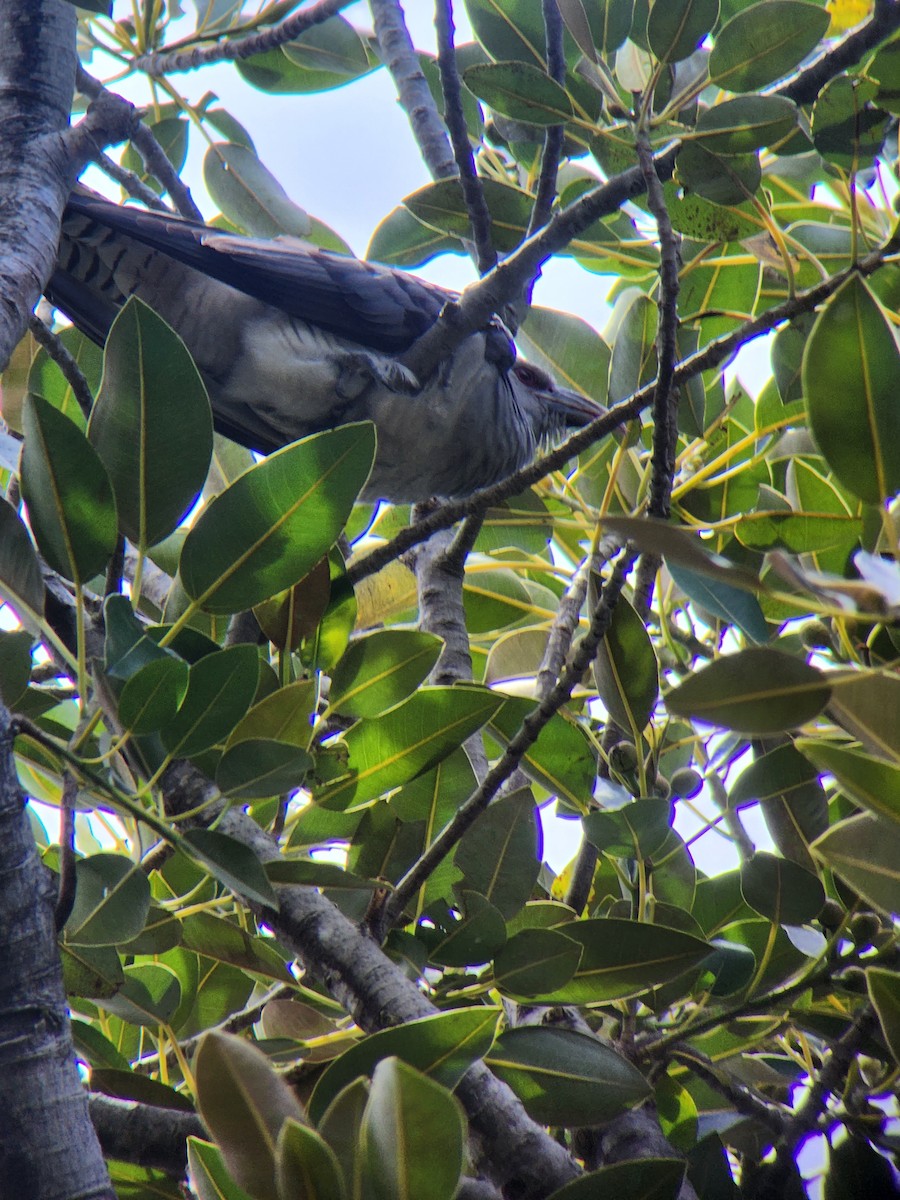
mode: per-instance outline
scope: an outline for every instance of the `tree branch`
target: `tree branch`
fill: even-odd
[[[354,0],[319,0],[319,2],[292,15],[280,23],[262,32],[241,37],[227,38],[210,47],[196,47],[186,50],[163,51],[138,57],[131,63],[134,69],[156,76],[192,70],[215,62],[244,60],[255,55],[276,49],[300,36],[307,29],[322,23],[348,6]]]

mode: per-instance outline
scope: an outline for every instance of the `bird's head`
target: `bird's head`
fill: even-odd
[[[560,441],[570,430],[582,428],[606,413],[606,408],[578,392],[558,386],[548,373],[533,363],[518,359],[509,366],[507,377],[517,407],[534,432],[536,445],[547,445]]]

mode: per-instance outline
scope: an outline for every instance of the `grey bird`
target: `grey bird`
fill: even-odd
[[[252,449],[266,454],[306,435],[353,421],[372,419],[377,429],[377,454],[363,498],[415,503],[432,497],[459,498],[499,481],[530,462],[537,451],[606,411],[579,393],[559,388],[545,371],[517,358],[512,338],[499,320],[467,338],[428,380],[418,381],[399,358],[434,321],[453,293],[410,274],[319,249],[294,239],[258,240],[223,231],[167,214],[118,205],[78,188],[65,212],[57,267],[46,290],[47,299],[101,346],[119,309],[132,294],[140,297],[177,331],[189,349],[207,386],[218,431]]]

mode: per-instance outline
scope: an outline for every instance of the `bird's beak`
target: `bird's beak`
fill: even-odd
[[[573,390],[554,387],[541,394],[544,402],[560,423],[569,428],[583,428],[609,411],[605,406]]]

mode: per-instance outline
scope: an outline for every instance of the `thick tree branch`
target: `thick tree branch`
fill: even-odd
[[[89,1099],[90,1117],[104,1155],[140,1166],[160,1170],[178,1179],[185,1177],[187,1164],[187,1138],[191,1136],[209,1140],[209,1135],[197,1114],[118,1099],[94,1092]]]
[[[75,78],[75,9],[63,0],[35,0],[27,6],[13,0],[0,0],[0,179],[0,367],[4,366],[25,331],[26,322],[55,263],[61,213],[70,187],[69,163],[62,135],[68,123]]]
[[[76,1066],[53,915],[56,890],[52,877],[40,861],[17,779],[13,752],[14,728],[8,711],[0,704],[0,963],[0,1110],[3,1114],[3,1136],[0,1140],[0,1196],[47,1200],[64,1195],[94,1200],[115,1200],[88,1113],[87,1099]],[[57,1186],[64,1178],[68,1190],[63,1194]]]
[[[365,1030],[371,1031],[433,1014],[438,1011],[414,982],[315,888],[280,886],[278,912],[256,909],[258,915]],[[471,1128],[479,1146],[478,1172],[521,1200],[539,1200],[578,1174],[578,1168],[567,1152],[526,1115],[518,1099],[479,1062],[468,1071],[455,1091],[469,1114]],[[173,815],[217,798],[218,792],[192,766],[181,762],[171,767],[164,781],[167,807]],[[222,816],[217,828],[244,843],[264,862],[279,858],[278,847],[247,814],[232,808]],[[204,810],[208,821],[216,815],[215,805]]]
[[[452,177],[457,174],[457,168],[444,124],[420,66],[417,53],[408,33],[402,8],[398,0],[370,0],[370,7],[382,58],[397,87],[400,104],[406,113],[418,148],[433,178],[437,180]]]

